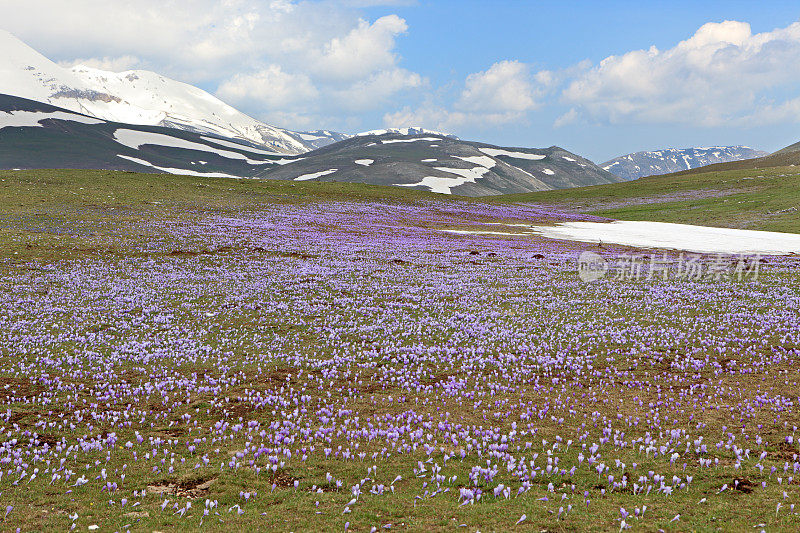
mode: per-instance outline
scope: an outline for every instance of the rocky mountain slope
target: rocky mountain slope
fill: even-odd
[[[56,168],[124,170],[141,172],[183,174],[214,177],[251,177],[262,173],[265,165],[280,164],[291,160],[258,147],[252,143],[160,126],[144,126],[111,122],[39,102],[0,94],[0,169],[31,169]]]
[[[556,146],[543,149],[500,147],[482,143],[465,141],[439,133],[423,133],[418,130],[413,132],[397,131],[368,132],[295,158],[296,163],[268,168],[263,175],[275,179],[341,181],[410,187],[439,193],[480,196],[527,192],[619,182],[624,180],[600,168],[590,161]]]
[[[731,170],[762,169],[782,167],[800,166],[800,142],[797,142],[773,153],[755,158],[710,165],[701,169],[697,169],[692,171],[682,172],[682,174],[701,171],[706,172],[717,172]]]
[[[615,158],[599,165],[604,169],[616,175],[629,180],[647,176],[664,174],[693,169],[711,164],[750,159],[764,156],[768,153],[743,146],[732,146],[728,147],[713,147],[677,149],[673,148],[654,151],[646,151],[629,154]]]

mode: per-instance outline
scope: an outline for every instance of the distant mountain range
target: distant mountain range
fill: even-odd
[[[728,147],[673,149],[629,154],[599,165],[559,147],[541,148],[501,147],[463,140],[449,134],[422,128],[382,129],[351,135],[327,131],[300,132],[268,125],[246,115],[199,88],[147,71],[108,72],[83,66],[65,68],[46,58],[9,33],[0,29],[0,169],[27,168],[91,168],[213,176],[247,177],[307,181],[340,181],[399,186],[450,194],[477,196],[529,192],[609,183],[767,155],[746,147]],[[779,155],[780,160],[797,156],[800,152]]]
[[[643,177],[670,173],[693,169],[711,164],[728,162],[756,158],[767,155],[767,153],[744,146],[731,146],[727,147],[713,147],[676,149],[672,148],[654,151],[643,151],[621,156],[601,164],[602,168],[614,174],[627,180]]]
[[[712,172],[732,170],[741,170],[767,168],[800,166],[800,142],[797,142],[773,153],[750,159],[713,164],[703,168],[703,171]]]
[[[51,61],[6,31],[0,30],[0,93],[34,100],[104,120],[128,124],[170,127],[198,133],[212,134],[253,143],[276,153],[289,154],[303,153],[346,138],[347,135],[328,131],[298,132],[271,126],[246,115],[199,88],[161,76],[152,72],[139,70],[116,73],[80,66],[65,68]]]
[[[461,140],[439,133],[423,133],[421,129],[368,132],[301,155],[283,156],[242,140],[160,126],[145,126],[106,121],[41,102],[0,94],[0,169],[89,168],[182,174],[212,177],[244,177],[292,180],[340,181],[409,187],[441,193],[476,196],[535,191],[624,181],[580,156],[556,147],[544,149],[508,148]]]

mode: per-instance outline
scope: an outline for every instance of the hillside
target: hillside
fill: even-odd
[[[286,163],[288,160],[273,153],[242,142],[165,127],[124,124],[106,121],[42,103],[6,95],[0,95],[0,169],[32,169],[51,168],[102,169],[157,173],[185,174],[206,177],[250,177],[262,172],[265,165]]]
[[[115,73],[82,66],[66,68],[51,61],[6,31],[0,30],[0,93],[30,99],[109,121],[139,125],[160,126],[232,138],[256,144],[277,153],[294,154],[302,153],[345,138],[347,135],[327,131],[295,132],[263,123],[226,104],[207,92],[191,85],[173,80],[153,72],[138,70]]]
[[[555,146],[543,149],[500,147],[483,143],[465,141],[439,133],[379,132],[366,133],[295,158],[293,164],[265,169],[263,176],[274,179],[337,181],[401,186],[442,193],[470,196],[484,196],[557,189],[618,182],[623,180],[603,170],[589,160]]]
[[[559,191],[549,191],[498,197],[488,200],[493,202],[514,203],[520,202],[541,205],[554,209],[624,220],[658,221],[735,228],[800,233],[800,170],[790,167],[712,171],[707,169],[724,165],[714,165],[691,171],[639,179],[630,182]]]
[[[615,158],[599,165],[604,169],[618,176],[629,179],[658,175],[693,169],[711,164],[755,158],[767,155],[768,153],[743,146],[692,148],[678,149],[672,148],[654,151],[645,151],[629,154]]]

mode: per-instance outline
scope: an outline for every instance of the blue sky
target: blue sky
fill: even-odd
[[[333,0],[298,2],[290,0],[197,0],[193,3],[140,0],[131,5],[95,0],[17,2],[0,0],[0,28],[7,29],[52,59],[66,65],[81,63],[110,70],[147,69],[202,87],[245,112],[273,124],[296,129],[324,128],[352,132],[385,127],[415,125],[452,132],[463,138],[507,145],[541,147],[557,144],[599,162],[633,151],[671,147],[744,144],[770,151],[798,141],[800,129],[800,3],[784,1],[750,2],[515,1]]]
[[[502,59],[516,59],[544,69],[563,69],[587,59],[595,64],[607,57],[654,46],[664,50],[691,36],[705,23],[735,20],[750,23],[753,33],[768,32],[800,20],[800,3],[793,1],[770,1],[761,3],[749,1],[680,1],[658,2],[614,1],[577,1],[543,2],[466,0],[459,2],[445,1],[420,3],[404,7],[379,6],[366,10],[372,18],[395,12],[408,22],[409,31],[399,42],[398,50],[405,64],[431,79],[435,86],[445,86]],[[646,124],[626,123],[610,125],[599,123],[553,128],[552,123],[565,108],[560,102],[551,102],[531,113],[526,122],[494,128],[471,127],[461,134],[498,143],[538,146],[558,144],[600,161],[628,152],[672,146],[747,144],[766,150],[773,150],[800,140],[800,128],[797,123],[750,127],[740,125],[715,127],[650,123]],[[800,96],[800,85],[794,84],[795,95]]]

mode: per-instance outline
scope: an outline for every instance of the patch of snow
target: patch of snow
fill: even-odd
[[[563,159],[572,162],[576,162],[576,160],[572,158],[566,156],[562,156]]]
[[[393,128],[372,130],[359,133],[354,136],[369,136],[373,135],[377,136],[393,134],[396,135],[403,135],[407,136],[414,135],[436,135],[444,137],[451,137],[455,138],[453,135],[438,131],[417,127],[410,127],[406,128]]]
[[[545,168],[544,170],[543,168],[543,172],[548,175],[553,175],[556,173],[550,169]]]
[[[125,129],[117,129],[114,134],[115,140],[121,144],[138,150],[143,145],[152,145],[194,150],[203,151],[213,153],[225,158],[243,160],[252,165],[274,164],[275,160],[254,160],[249,158],[243,154],[226,150],[214,148],[210,146],[163,134]]]
[[[609,223],[587,222],[567,222],[552,226],[532,226],[531,230],[536,234],[555,239],[589,242],[603,242],[636,247],[673,249],[704,253],[783,255],[793,253],[800,253],[800,234],[747,230],[645,221],[616,221]]]
[[[100,124],[105,122],[105,121],[81,115],[59,111],[54,112],[6,111],[0,111],[0,129],[8,127],[42,127],[41,121],[48,119],[55,119],[76,122],[86,124]]]
[[[173,168],[161,167],[155,165],[147,161],[137,158],[118,154],[117,157],[132,161],[141,165],[150,167],[170,174],[194,176],[199,177],[208,177],[241,178],[241,176],[232,175],[230,174],[210,172],[211,173],[204,173],[190,170]]]
[[[432,192],[444,194],[451,194],[451,188],[464,184],[467,180],[462,178],[451,178],[443,177],[427,176],[417,183],[405,184],[397,183],[393,185],[407,187],[425,186]]]
[[[428,137],[416,137],[418,138],[404,139],[389,139],[380,141],[382,144],[403,143],[407,143],[421,141],[432,141],[439,140],[438,138]]]
[[[253,153],[265,155],[280,155],[280,152],[268,151],[257,148],[220,139],[206,136],[202,136],[203,139],[207,141],[231,148],[236,149],[247,151]]]
[[[446,194],[452,194],[451,189],[466,183],[474,183],[490,170],[482,166],[478,166],[470,169],[461,169],[445,167],[435,167],[436,170],[457,175],[458,178],[428,176],[423,178],[420,182],[409,184],[395,184],[395,185],[411,187],[416,186],[425,186],[429,188],[431,192]]]
[[[496,161],[490,157],[484,156],[454,156],[455,158],[489,169],[496,165]]]
[[[424,159],[420,161],[422,162],[435,162],[438,160],[435,158],[431,158],[433,159]]]
[[[544,155],[530,154],[528,153],[511,151],[500,149],[488,148],[480,147],[479,150],[484,153],[488,155],[493,157],[502,156],[506,156],[519,159],[538,160],[544,159],[547,157]]]
[[[369,166],[374,163],[374,159],[359,159],[354,161],[355,164],[366,166]]]
[[[306,174],[294,178],[294,181],[303,181],[315,179],[332,173],[337,172],[338,169],[333,168],[335,169],[331,169],[314,173]]]

